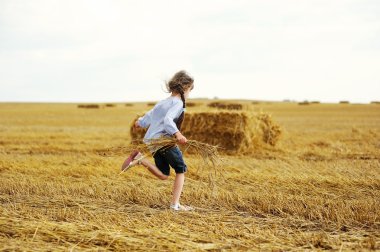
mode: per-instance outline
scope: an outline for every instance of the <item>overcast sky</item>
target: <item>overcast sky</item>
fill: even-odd
[[[164,84],[177,70],[186,69],[195,78],[195,88],[192,92],[191,97],[256,99],[265,100],[318,100],[324,102],[337,102],[344,99],[353,102],[367,102],[380,99],[380,0],[249,0],[245,1],[235,0],[150,1],[70,0],[0,0],[0,101],[115,102],[159,100],[169,95],[164,92]]]

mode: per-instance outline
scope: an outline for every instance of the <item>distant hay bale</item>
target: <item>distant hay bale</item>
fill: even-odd
[[[130,107],[134,105],[133,103],[126,103],[125,105],[126,107]]]
[[[100,106],[97,104],[80,104],[76,107],[81,108],[85,108],[94,109],[94,108],[98,109]]]
[[[198,103],[192,102],[186,102],[186,107],[194,107],[200,105]]]
[[[217,102],[213,102],[208,104],[208,107],[220,109],[233,110],[241,110],[243,109],[243,105],[238,103],[231,103]]]
[[[221,106],[220,103],[221,102],[212,102],[210,103],[206,106],[213,108],[217,108]]]
[[[379,105],[380,103],[380,101],[371,101],[371,104],[375,104]]]
[[[109,104],[105,104],[106,107],[116,107],[116,104],[111,104],[107,103]]]
[[[297,103],[299,104],[297,105],[309,105],[310,103],[310,102],[306,100],[302,102]]]
[[[252,104],[256,105],[261,103],[258,101],[252,101]]]
[[[347,101],[341,101],[338,103],[343,104],[349,104],[351,102]]]
[[[156,105],[156,103],[152,102],[148,103],[147,102],[147,106],[151,106],[151,107]]]
[[[207,106],[211,108],[220,108],[222,106],[220,102],[212,102],[207,105]]]
[[[185,119],[181,132],[189,139],[190,139],[221,147],[220,153],[231,154],[238,154],[251,153],[262,145],[268,145],[275,146],[279,139],[281,134],[281,128],[272,120],[271,116],[265,113],[260,113],[256,114],[245,112],[229,112],[210,112],[186,113]],[[132,142],[144,137],[146,130],[141,128],[137,129],[133,129],[133,124],[137,119],[136,117],[131,126],[130,131]]]
[[[226,109],[231,110],[241,110],[243,109],[243,105],[241,104],[227,104],[227,105]]]

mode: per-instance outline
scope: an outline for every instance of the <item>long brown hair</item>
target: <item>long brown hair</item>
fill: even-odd
[[[189,89],[189,88],[193,89],[194,85],[194,80],[186,71],[182,70],[181,70],[174,75],[166,85],[168,92],[175,92],[180,94],[181,95],[181,99],[183,103],[183,108],[186,108],[186,103],[184,94],[185,90]],[[184,119],[184,112],[182,112],[176,123],[178,129],[180,130]]]

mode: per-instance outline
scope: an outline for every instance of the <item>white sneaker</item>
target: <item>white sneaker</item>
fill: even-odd
[[[175,211],[190,211],[194,210],[194,208],[190,206],[188,206],[182,205],[178,203],[179,204],[171,205],[170,204],[170,208]]]

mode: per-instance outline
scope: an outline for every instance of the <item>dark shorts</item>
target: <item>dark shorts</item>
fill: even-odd
[[[176,174],[179,173],[184,173],[187,171],[187,167],[183,159],[182,153],[178,146],[176,144],[176,146],[157,151],[154,155],[155,164],[163,174],[168,175],[166,176],[170,175],[170,169],[169,164],[175,170]]]

